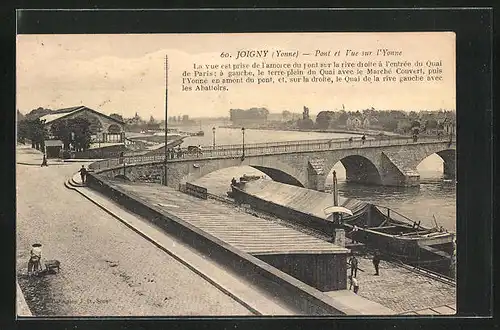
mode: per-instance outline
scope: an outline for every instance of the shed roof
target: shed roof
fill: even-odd
[[[45,146],[49,147],[54,146],[62,146],[63,144],[64,143],[60,140],[45,140]]]
[[[101,116],[105,117],[118,123],[122,125],[125,123],[117,119],[104,114],[92,109],[85,106],[76,106],[74,107],[64,108],[62,109],[54,110],[53,113],[45,115],[39,118],[41,120],[45,120],[45,124],[47,124],[53,122],[62,118],[83,110],[87,110]]]

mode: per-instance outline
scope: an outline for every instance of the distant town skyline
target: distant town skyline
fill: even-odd
[[[165,119],[165,54],[169,57],[169,92],[168,116],[188,115],[192,117],[228,117],[230,108],[266,107],[271,113],[279,113],[285,110],[297,113],[306,105],[313,115],[323,110],[341,110],[344,104],[346,112],[365,109],[414,111],[425,110],[455,110],[455,37],[453,33],[335,33],[305,33],[301,34],[247,34],[165,35],[154,34],[140,35],[17,35],[17,109],[24,114],[38,107],[55,109],[83,105],[104,113],[117,113],[125,117],[133,117],[136,112],[143,118]],[[379,48],[400,49],[406,54],[404,59],[441,59],[443,63],[443,81],[423,84],[414,83],[398,84],[360,84],[356,85],[340,84],[303,84],[263,86],[231,86],[228,92],[182,92],[180,86],[181,71],[191,69],[194,63],[239,63],[243,60],[220,59],[220,52],[235,52],[240,49],[299,49],[303,51],[325,46],[332,45],[328,48],[370,49]]]

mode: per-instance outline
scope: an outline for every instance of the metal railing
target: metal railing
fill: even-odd
[[[403,145],[415,145],[429,143],[447,143],[455,142],[455,138],[451,139],[443,137],[421,137],[417,139],[405,137],[390,137],[392,138],[370,139],[362,140],[359,138],[351,140],[347,139],[326,139],[316,140],[290,141],[267,143],[245,144],[244,149],[244,153],[245,157],[291,153],[330,151],[346,149],[353,149]],[[196,149],[180,148],[180,152],[169,152],[167,155],[167,162],[173,162],[187,160],[200,160],[218,158],[235,158],[243,156],[243,145],[220,145],[215,147],[203,147],[199,150]],[[165,154],[157,155],[133,156],[126,156],[122,158],[108,159],[93,163],[88,167],[94,170],[100,170],[121,165],[127,165],[165,161]]]

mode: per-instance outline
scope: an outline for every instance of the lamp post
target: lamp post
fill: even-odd
[[[165,121],[164,146],[164,150],[165,154],[164,163],[163,183],[166,187],[167,185],[167,146],[168,142],[167,131],[168,106],[168,55],[165,55]]]
[[[244,160],[245,156],[245,129],[246,128],[242,127],[242,155],[242,160]]]
[[[101,134],[102,130],[99,126],[97,129],[97,133],[98,147],[100,150],[101,138]]]
[[[41,123],[42,123],[41,136],[41,146],[40,146],[44,155],[46,154],[45,140],[46,134],[45,128],[46,120],[42,120]]]
[[[215,138],[216,128],[214,127],[212,128],[213,134],[213,148],[215,151],[216,141],[215,143]]]

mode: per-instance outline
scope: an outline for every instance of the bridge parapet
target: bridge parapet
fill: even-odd
[[[164,154],[144,156],[131,156],[94,162],[89,168],[108,177],[123,175],[134,181],[154,177],[155,182],[163,182],[166,174],[167,185],[174,187],[181,183],[199,178],[211,172],[227,167],[247,165],[260,170],[273,179],[285,183],[297,185],[323,191],[326,176],[334,165],[340,160],[346,169],[346,180],[359,183],[404,186],[419,185],[419,175],[416,169],[417,163],[433,153],[440,155],[445,162],[445,174],[454,175],[454,158],[455,140],[431,137],[424,137],[416,141],[412,138],[385,139],[379,140],[319,140],[309,144],[304,141],[272,144],[254,144],[249,147],[245,145],[243,158],[243,147],[238,145],[222,146],[211,149],[206,149],[201,153],[184,153],[179,157],[173,157],[172,153],[168,153],[166,158]]]
[[[166,163],[187,160],[206,160],[218,158],[230,158],[285,154],[319,152],[349,149],[355,149],[392,146],[416,145],[430,143],[443,143],[448,141],[451,145],[455,140],[448,140],[444,138],[434,137],[421,137],[416,141],[412,138],[368,139],[364,141],[360,140],[336,139],[327,139],[307,141],[291,141],[271,143],[252,144],[240,145],[224,145],[206,148],[202,148],[201,152],[189,152],[186,148],[182,148],[180,154],[172,153],[172,157],[168,158]],[[121,164],[140,164],[165,161],[165,154],[156,155],[136,156],[111,159],[104,160],[93,163],[89,166],[93,170],[98,171],[117,166]]]

